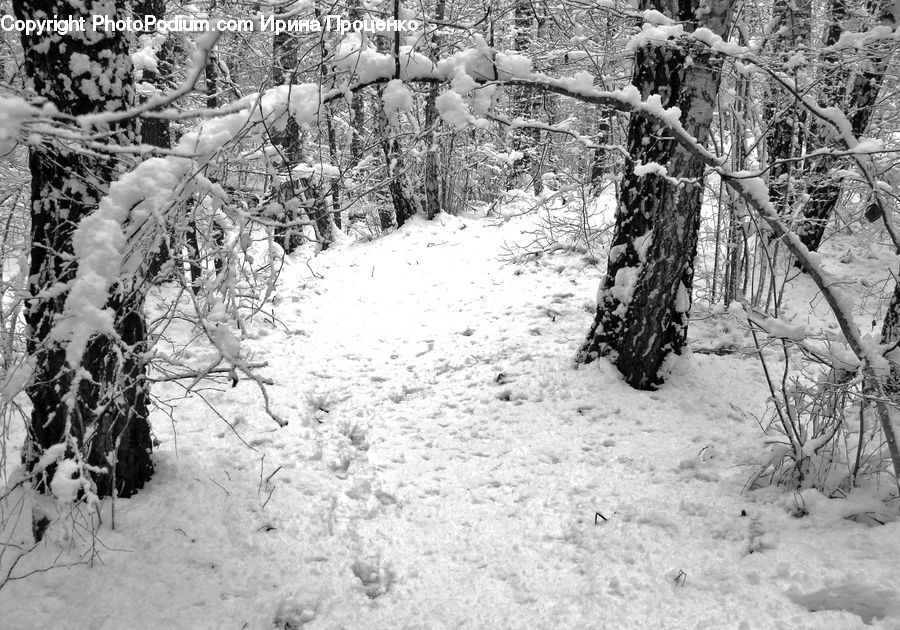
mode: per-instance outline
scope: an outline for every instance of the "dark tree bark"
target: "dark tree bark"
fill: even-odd
[[[590,169],[591,190],[594,195],[599,195],[603,187],[603,181],[609,172],[611,161],[609,151],[603,148],[596,148],[593,153]],[[605,112],[602,110],[598,110],[597,123],[597,143],[601,145],[613,145],[613,130],[614,112]]]
[[[392,122],[384,108],[383,95],[383,86],[379,86],[376,102],[378,117],[378,129],[382,151],[384,155],[389,180],[388,188],[392,203],[394,217],[398,228],[415,215],[418,209],[407,187],[401,143],[394,130]],[[395,64],[395,77],[399,78],[400,32],[393,33],[391,50]],[[387,229],[392,226],[387,211],[381,211],[380,216],[382,229]],[[381,37],[378,42],[378,50],[385,53],[388,49],[388,43]],[[399,17],[399,0],[394,0],[394,18]]]
[[[351,122],[350,127],[350,152],[348,170],[358,165],[363,156],[364,143],[363,141],[366,110],[364,94],[361,90],[352,93],[349,105]],[[361,19],[363,14],[360,5],[360,0],[353,0],[349,10],[348,18],[352,21]]]
[[[196,296],[201,288],[202,271],[200,264],[201,251],[199,243],[197,226],[195,220],[188,220],[184,233],[185,243],[187,247],[189,272],[191,281],[191,289]]]
[[[805,110],[796,106],[794,99],[784,95],[780,86],[771,86],[764,103],[764,111],[771,128],[766,137],[767,156],[770,167],[770,178],[769,195],[774,207],[783,215],[787,215],[794,203],[794,188],[792,178],[794,167],[793,159],[801,155],[804,136]],[[809,46],[810,36],[811,6],[810,0],[776,0],[773,7],[771,45],[779,57],[779,63],[786,63],[803,48]],[[795,69],[792,74],[796,77],[797,73]]]
[[[144,69],[142,78],[143,82],[153,85],[160,92],[165,92],[171,85],[175,48],[173,38],[166,38],[156,52],[157,66],[155,71],[149,68]],[[199,261],[200,252],[195,222],[191,220],[187,224],[176,227],[175,241],[186,243],[189,255],[188,264],[191,281],[190,286],[195,295],[199,290],[202,273]],[[142,143],[162,148],[171,148],[172,141],[170,120],[163,118],[144,117],[140,119],[139,133]],[[134,14],[139,15],[154,15],[159,21],[165,17],[166,4],[164,0],[142,0],[134,4]],[[163,241],[152,268],[161,267],[170,257],[170,244]],[[207,65],[207,84],[209,84],[209,66]],[[141,101],[147,101],[142,96]]]
[[[206,97],[206,108],[211,109],[216,109],[221,106],[220,93],[220,75],[218,55],[215,49],[211,49],[208,55],[204,70]],[[211,216],[209,227],[212,238],[213,267],[217,277],[225,268],[225,255],[222,249],[225,239],[224,228]],[[199,240],[196,222],[192,220],[189,224],[189,229],[193,230],[193,234],[189,236],[189,247],[196,249],[199,255],[200,250],[198,246]],[[191,277],[195,278],[195,271],[199,276],[200,270],[199,257],[191,260]],[[214,8],[214,3],[210,10]]]
[[[142,80],[154,86],[162,92],[169,86],[169,78],[171,74],[174,42],[171,38],[166,38],[156,53],[157,67],[155,71],[149,68],[144,68]],[[155,146],[167,148],[171,147],[170,121],[163,118],[148,118],[141,119],[140,126],[141,142]],[[166,0],[141,0],[134,5],[134,14],[139,15],[154,15],[159,21],[165,17]]]
[[[880,343],[884,345],[900,343],[900,283],[895,282],[895,286],[884,318],[881,335]],[[895,393],[900,392],[900,366],[896,362],[892,362],[891,372],[894,383],[892,390]]]
[[[595,319],[576,361],[587,363],[601,356],[609,357],[633,388],[651,389],[663,382],[663,363],[671,354],[680,354],[686,341],[702,193],[703,164],[674,142],[659,125],[640,115],[631,116],[627,144],[630,157],[626,160],[619,196],[614,236],[611,245],[606,276],[600,288]],[[632,81],[645,99],[656,93],[665,107],[679,106],[682,126],[701,143],[706,143],[719,84],[721,60],[707,48],[686,38],[642,47],[636,51]],[[732,0],[709,4],[694,0],[686,2],[667,1],[655,6],[671,18],[683,23],[687,31],[698,27],[698,13],[703,26],[722,36],[731,22]],[[635,166],[652,162],[665,166],[669,178],[685,178],[694,182],[676,184],[659,174],[635,175]],[[640,10],[651,9],[649,0],[640,1]]]
[[[323,114],[329,153],[329,159],[332,165],[338,165],[338,152],[337,139],[333,121],[332,105],[329,103],[323,106]],[[333,179],[328,187],[331,199],[331,208],[329,215],[336,228],[341,228],[341,206],[340,179]],[[334,82],[329,69],[328,59],[329,55],[325,36],[320,36],[319,44],[320,60],[319,68],[320,82],[323,88],[327,85],[333,88]],[[322,12],[318,5],[314,5],[314,15],[317,20],[322,20]],[[322,243],[323,251],[330,245],[332,237]]]
[[[296,183],[291,171],[302,159],[302,149],[299,125],[293,117],[288,117],[284,130],[272,136],[273,144],[280,146],[285,169],[284,180],[281,184],[277,194],[285,208],[284,222],[289,223],[297,220],[303,216],[298,210]],[[294,35],[287,32],[275,34],[273,42],[273,84],[293,83],[293,76],[298,64],[298,43]],[[287,253],[291,253],[303,243],[302,227],[285,225],[275,229],[275,240]],[[289,11],[289,6],[281,6],[279,12]]]
[[[529,182],[532,186],[535,194],[540,194],[543,188],[540,164],[536,154],[540,141],[540,129],[515,127],[512,131],[510,147],[512,151],[522,153],[521,157],[513,161],[507,180],[507,189],[513,189]],[[537,18],[532,0],[516,0],[514,7],[514,21],[515,35],[513,41],[514,50],[527,54],[536,35],[537,27]],[[529,119],[534,118],[541,95],[534,87],[520,86],[511,89],[509,93],[511,118],[523,117]]]
[[[848,116],[854,137],[864,134],[872,116],[890,60],[892,46],[885,43],[870,50],[866,64],[847,63],[838,52],[830,52],[825,55],[828,66],[822,79],[821,106],[839,106]],[[826,227],[833,214],[841,195],[841,183],[829,175],[831,170],[839,165],[839,160],[832,155],[819,155],[811,160],[805,171],[810,182],[809,201],[804,210],[801,224],[796,228],[801,241],[811,251],[816,251],[822,242]],[[839,40],[852,13],[847,0],[831,0],[829,22],[825,37],[825,46],[831,46]],[[822,121],[816,121],[812,126],[810,151],[831,145],[835,142],[832,129]],[[869,13],[882,23],[893,27],[895,23],[891,0],[873,0],[867,7]],[[857,26],[851,30],[864,30],[865,26]]]
[[[744,250],[747,237],[743,220],[747,213],[745,205],[737,196],[729,193],[727,203],[728,220],[725,271],[723,285],[724,304],[728,306],[745,292],[742,283],[747,257]],[[731,155],[733,172],[737,172],[746,169],[747,151],[745,140],[745,116],[749,108],[751,83],[749,77],[739,75],[736,79],[734,113],[731,119],[731,135],[733,139]],[[742,37],[740,45],[745,45]]]
[[[391,123],[384,109],[382,98],[383,89],[379,88],[377,102],[380,142],[385,160],[389,178],[388,187],[393,209],[393,218],[388,211],[380,213],[382,230],[391,228],[395,219],[398,229],[416,214],[416,206],[407,190],[404,178],[404,163],[400,141],[393,132]]]
[[[352,101],[350,105],[351,114],[350,134],[351,132],[350,149],[350,158],[348,169],[351,169],[358,165],[363,156],[364,141],[363,140],[366,111],[364,96],[362,92],[355,92],[352,96]]]
[[[884,354],[890,365],[888,372],[883,376],[870,369],[866,371],[862,390],[868,400],[862,404],[873,402],[884,437],[893,461],[897,462],[896,441],[893,427],[891,407],[896,407],[900,400],[900,365],[897,348],[900,343],[900,284],[895,281],[895,286],[884,317],[881,333],[880,342],[883,346],[889,347],[893,350]],[[862,450],[858,448],[852,476],[856,479],[862,465]],[[893,405],[890,406],[878,403],[886,397]],[[896,474],[897,466],[895,462],[894,467]],[[864,440],[861,434],[858,439]]]
[[[318,185],[314,185],[310,179],[298,177],[291,171],[303,161],[303,144],[300,127],[294,118],[289,116],[283,131],[272,135],[273,144],[280,145],[284,164],[284,178],[278,194],[281,202],[285,207],[285,222],[290,223],[306,217],[313,222],[317,240],[325,250],[333,241],[333,220],[326,206],[325,197]],[[283,32],[275,34],[273,42],[273,84],[279,85],[296,83],[296,73],[299,63],[298,53],[299,41],[296,33]],[[287,225],[276,229],[275,239],[286,253],[291,253],[303,243],[303,227]],[[278,11],[287,13],[291,7],[285,4]]]
[[[47,143],[30,149],[32,213],[30,274],[26,316],[27,349],[35,369],[27,392],[33,405],[25,458],[27,468],[33,469],[45,448],[66,442],[66,456],[108,471],[94,476],[98,495],[132,496],[150,479],[152,472],[150,427],[148,421],[148,387],[144,378],[147,336],[143,313],[143,288],[128,292],[120,285],[113,288],[106,304],[113,312],[117,338],[96,334],[89,340],[79,367],[68,364],[65,344],[50,338],[55,319],[63,312],[67,293],[47,290],[73,281],[78,267],[71,238],[80,221],[95,210],[115,173],[112,161],[94,154],[82,153],[62,143]],[[21,35],[28,88],[70,116],[124,109],[133,104],[132,67],[124,32],[70,33],[64,36],[52,32]],[[109,3],[56,0],[15,0],[14,9],[17,19],[31,19],[52,16],[87,16],[108,13]],[[122,142],[134,142],[135,131],[131,122],[94,130]],[[51,467],[37,478],[37,487],[45,492],[56,467]],[[125,18],[124,1],[115,1],[116,19]],[[61,72],[70,68],[84,68],[83,72]],[[90,59],[90,68],[76,61]],[[137,278],[132,286],[142,287]]]
[[[426,98],[425,109],[425,124],[428,131],[426,136],[428,144],[426,151],[424,180],[425,184],[425,214],[428,219],[432,219],[443,211],[438,160],[438,130],[440,122],[436,106],[436,100],[439,94],[439,89],[435,86],[430,89]],[[444,0],[437,0],[433,16],[437,23],[429,43],[431,60],[436,61],[439,57],[442,39],[439,33],[440,23],[444,20],[446,4]]]

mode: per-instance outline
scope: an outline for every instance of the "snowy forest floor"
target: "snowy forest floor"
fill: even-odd
[[[280,429],[265,414],[252,381],[202,391],[221,419],[198,397],[180,400],[177,385],[158,386],[155,393],[175,405],[173,417],[154,411],[157,474],[146,489],[130,500],[116,501],[116,530],[111,530],[107,500],[93,564],[59,568],[8,583],[0,593],[0,626],[6,630],[37,628],[265,628],[809,628],[900,627],[900,522],[873,527],[843,518],[858,505],[774,488],[745,492],[746,481],[765,455],[761,430],[747,414],[762,415],[767,395],[757,359],[695,354],[656,392],[635,392],[603,361],[575,370],[571,361],[589,325],[600,273],[580,256],[554,255],[515,265],[501,261],[505,243],[522,230],[515,220],[499,228],[482,219],[444,217],[431,223],[419,220],[383,238],[287,262],[274,308],[278,322],[254,319],[243,345],[279,384],[270,389],[274,407],[291,424]],[[67,544],[53,528],[48,539],[15,572],[75,562],[85,553],[85,543]],[[694,329],[709,342],[717,325],[708,321]]]

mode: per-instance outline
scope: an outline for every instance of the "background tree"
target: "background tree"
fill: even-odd
[[[848,0],[830,0],[828,7],[828,22],[824,38],[823,66],[819,96],[819,104],[824,107],[835,106],[845,113],[850,123],[849,133],[854,137],[862,136],[868,128],[894,48],[891,43],[877,40],[860,51],[834,50],[844,33],[864,31],[879,25],[895,28],[896,20],[892,3],[887,0],[864,1],[857,8]],[[803,209],[798,231],[805,246],[812,251],[818,250],[841,195],[841,181],[831,173],[843,162],[827,152],[810,158],[806,170],[810,180],[809,200]],[[833,145],[836,132],[826,120],[814,119],[812,123],[810,152]]]
[[[801,155],[805,133],[805,110],[796,107],[793,98],[785,94],[781,84],[773,81],[769,88],[764,105],[765,119],[771,127],[766,135],[767,161],[769,165],[772,183],[769,187],[770,198],[782,214],[789,216],[795,197],[792,178],[797,157]],[[773,6],[769,44],[778,57],[778,71],[782,73],[796,85],[804,85],[799,76],[800,71],[793,57],[809,46],[811,26],[811,2],[807,0],[795,2],[776,0]]]
[[[428,91],[426,98],[424,118],[427,134],[426,139],[427,145],[426,149],[424,179],[425,197],[424,204],[426,217],[432,219],[440,213],[443,208],[438,160],[439,140],[438,130],[440,123],[436,105],[436,100],[440,92],[438,86],[432,86]],[[436,62],[439,58],[443,41],[441,34],[445,17],[446,0],[436,0],[433,17],[434,23],[429,44],[431,61]]]
[[[509,172],[507,187],[511,189],[526,186],[531,186],[536,194],[541,194],[542,188],[540,161],[535,154],[538,150],[540,143],[540,129],[529,127],[513,127],[510,140],[510,150],[518,155],[513,162]],[[538,32],[538,20],[535,4],[529,0],[515,0],[513,7],[512,42],[514,51],[529,56]],[[537,105],[542,93],[532,86],[518,86],[510,89],[508,96],[511,119],[522,117],[533,120],[537,113]]]

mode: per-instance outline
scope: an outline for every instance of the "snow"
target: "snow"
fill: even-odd
[[[522,54],[511,52],[498,52],[495,56],[495,64],[498,71],[498,76],[500,79],[521,78],[527,78],[531,75],[532,69],[532,59],[528,56]]]
[[[763,326],[769,336],[771,337],[788,339],[799,342],[804,340],[808,333],[804,324],[792,325],[780,318],[768,318],[763,322]]]
[[[291,171],[301,177],[315,177],[325,179],[329,178],[334,179],[340,177],[340,168],[331,164],[319,163],[310,164],[306,163],[300,163]]]
[[[274,406],[292,421],[280,430],[261,411],[258,391],[249,384],[205,389],[203,398],[178,399],[172,419],[160,408],[153,412],[156,476],[136,497],[115,502],[115,530],[107,499],[96,541],[66,538],[64,528],[51,525],[44,542],[15,569],[38,573],[6,584],[0,593],[4,630],[44,627],[149,628],[624,628],[858,628],[894,628],[899,621],[900,520],[873,528],[847,518],[884,509],[872,491],[862,488],[847,500],[830,500],[815,491],[745,490],[747,478],[769,452],[755,423],[743,414],[763,410],[768,391],[754,359],[696,354],[680,361],[669,382],[657,392],[635,392],[603,361],[575,370],[571,360],[591,320],[587,303],[604,273],[575,254],[547,256],[516,266],[500,261],[505,244],[535,228],[528,216],[497,227],[472,216],[413,222],[375,241],[287,259],[270,313],[194,352],[200,364],[223,347],[267,362]],[[69,466],[54,476],[54,494],[71,499],[78,472]],[[799,279],[790,299],[801,305],[815,294],[808,279]],[[694,343],[716,341],[720,333],[691,323]],[[156,384],[155,393],[169,402],[184,395],[176,384]],[[7,466],[17,466],[23,428],[17,423]],[[28,513],[11,543],[31,540]],[[172,292],[163,290],[158,308],[171,307]],[[79,562],[93,547],[99,555],[91,565]],[[170,334],[194,335],[189,321]],[[44,572],[56,560],[74,566]],[[797,519],[799,501],[809,514]]]
[[[704,27],[700,27],[691,32],[692,37],[706,44],[715,51],[724,53],[725,55],[737,56],[750,51],[749,49],[727,41],[709,29]]]
[[[842,139],[846,142],[849,148],[854,148],[857,142],[852,132],[852,126],[849,120],[841,109],[836,107],[820,107],[815,110],[833,125],[840,135]]]
[[[239,341],[231,330],[227,324],[219,322],[214,326],[211,336],[211,340],[224,358],[232,362],[236,361],[240,358],[241,346]]]
[[[657,25],[674,25],[675,23],[673,19],[654,9],[643,11],[641,14],[646,23]]]
[[[474,39],[476,46],[458,51],[453,54],[438,61],[436,68],[436,75],[448,78],[455,77],[459,68],[467,74],[477,79],[493,79],[494,66],[492,62],[493,56],[492,50],[482,36],[476,35]]]
[[[79,465],[75,460],[67,458],[59,461],[50,484],[50,488],[53,495],[59,500],[64,503],[73,503],[85,484],[85,480],[81,476]]]
[[[395,64],[393,55],[386,53],[380,53],[364,38],[364,34],[352,32],[347,34],[335,48],[335,66],[340,69],[355,73],[360,83],[371,83],[380,78],[395,77]],[[400,79],[407,79],[428,76],[434,74],[434,64],[428,57],[416,51],[412,46],[404,45],[400,47]]]
[[[852,578],[830,584],[826,587],[807,593],[802,593],[798,587],[792,587],[787,593],[792,601],[812,611],[835,610],[848,612],[857,616],[867,625],[872,625],[873,621],[883,619],[888,615],[897,615],[900,611],[895,593],[888,589],[874,587],[866,581]]]
[[[640,266],[634,267],[623,267],[617,270],[614,280],[614,285],[609,292],[613,297],[624,305],[627,305],[631,300],[639,278],[640,272]]]
[[[642,24],[642,31],[631,38],[626,45],[626,50],[633,50],[648,45],[659,45],[664,43],[671,39],[676,39],[684,35],[684,27],[680,24],[673,24],[669,23],[660,25],[655,25],[648,23]]]
[[[477,82],[466,72],[464,67],[460,66],[454,67],[454,75],[451,81],[451,88],[455,91],[463,95],[466,95],[472,92],[477,86]]]
[[[92,67],[91,59],[87,55],[80,53],[71,53],[69,68],[72,77],[82,74],[89,74],[95,71]]]
[[[754,176],[750,171],[736,171],[731,174],[736,178],[740,178],[742,190],[760,205],[766,207],[771,207],[768,186],[762,178]]]
[[[883,40],[897,39],[897,32],[889,26],[885,25],[880,25],[874,27],[867,31],[862,32],[846,31],[842,32],[838,40],[834,45],[824,48],[823,52],[839,51],[848,48],[862,49]]]
[[[655,162],[641,163],[639,162],[635,164],[633,171],[636,176],[641,177],[650,174],[657,174],[661,176],[666,177],[668,174],[666,167]]]
[[[364,40],[362,33],[355,33],[351,32],[339,43],[335,50],[335,64],[338,68],[356,73],[361,82],[366,82],[378,77],[393,75],[393,60],[389,54],[379,53]]]
[[[471,105],[473,111],[478,114],[483,115],[487,114],[493,106],[498,89],[498,85],[489,85],[474,90],[474,96]]]
[[[438,112],[441,118],[458,129],[465,129],[473,118],[462,96],[457,91],[449,90],[436,97],[435,104]]]
[[[577,93],[587,93],[594,88],[595,77],[591,73],[584,71],[579,71],[573,75],[570,81],[570,88]]]
[[[43,112],[29,103],[25,99],[18,97],[0,97],[0,157],[8,157],[18,142],[18,138],[22,132],[22,128],[25,123],[38,117]],[[55,109],[51,104],[49,107],[45,106],[45,113],[52,114]]]
[[[609,251],[609,255],[608,258],[610,263],[614,263],[618,261],[622,256],[626,254],[628,249],[626,244],[619,244],[621,245],[612,246]]]
[[[393,79],[387,83],[383,91],[382,96],[385,112],[390,116],[395,116],[398,112],[408,110],[412,104],[412,92],[398,79]]]
[[[145,98],[149,98],[160,94],[160,92],[155,85],[145,82],[140,82],[135,84],[135,90],[138,96]]]
[[[45,449],[36,465],[33,470],[42,471],[51,465],[62,459],[68,446],[67,442],[56,444]]]
[[[804,54],[798,52],[790,56],[788,60],[784,63],[784,69],[787,71],[793,71],[799,68],[805,67],[809,62]]]
[[[33,373],[33,368],[30,362],[24,361],[17,364],[12,365],[0,380],[0,398],[7,400],[11,400],[29,381]]]
[[[748,320],[745,310],[742,303],[735,300],[730,303],[727,308],[728,313],[737,318],[741,323],[746,324]]]
[[[653,230],[649,230],[642,236],[635,238],[634,243],[634,248],[638,255],[640,262],[642,263],[646,262],[647,254],[652,243]]]
[[[639,90],[632,83],[622,88],[613,92],[619,96],[623,102],[633,106],[638,105],[641,101],[641,96]]]
[[[72,237],[74,254],[80,260],[75,279],[66,298],[64,315],[56,321],[51,332],[51,338],[60,342],[66,342],[66,357],[69,365],[75,367],[81,364],[82,357],[90,338],[97,333],[115,336],[113,312],[105,307],[107,302],[110,288],[117,282],[122,265],[125,237],[121,225],[125,218],[121,208],[102,203],[99,210],[81,220]]]
[[[675,299],[674,310],[679,313],[687,313],[690,311],[691,303],[690,294],[682,281],[679,280]]]
[[[861,137],[853,148],[853,151],[860,154],[869,153],[876,153],[884,151],[884,145],[882,141],[878,139]]]
[[[673,128],[680,128],[681,109],[676,106],[665,108],[662,104],[661,96],[657,94],[651,94],[646,100],[641,103],[641,109],[646,112],[657,117]]]
[[[144,70],[149,70],[153,72],[158,72],[158,62],[156,54],[156,49],[161,46],[164,39],[161,35],[152,36],[146,35],[142,35],[139,39],[139,46],[131,55],[132,65],[137,78],[142,78]]]

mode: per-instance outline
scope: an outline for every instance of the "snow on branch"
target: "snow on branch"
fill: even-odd
[[[72,367],[80,364],[89,339],[96,334],[115,336],[112,311],[107,307],[110,291],[120,284],[120,290],[130,287],[140,287],[148,279],[143,277],[143,268],[158,250],[165,234],[166,214],[178,202],[188,197],[198,185],[193,177],[228,144],[256,128],[284,129],[288,114],[302,122],[313,121],[319,110],[319,86],[314,84],[284,85],[241,99],[242,108],[238,112],[204,120],[194,131],[184,135],[178,143],[175,155],[148,159],[110,185],[108,194],[102,198],[96,211],[81,220],[73,235],[74,254],[79,263],[76,275],[69,288],[64,311],[54,326],[51,338],[66,345],[67,360]]]

